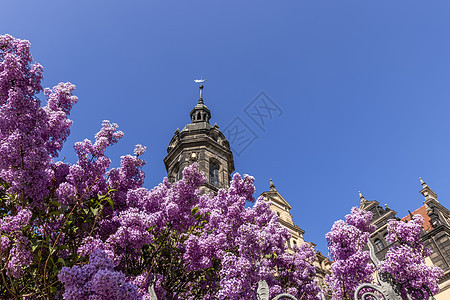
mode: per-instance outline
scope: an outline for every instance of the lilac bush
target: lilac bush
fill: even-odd
[[[72,123],[68,118],[71,109],[78,99],[72,95],[74,85],[67,83],[60,83],[52,89],[43,90],[41,83],[43,76],[43,69],[40,64],[33,62],[28,41],[16,39],[8,35],[2,35],[0,39],[0,200],[0,235],[1,241],[0,264],[0,294],[6,294],[11,297],[21,295],[47,294],[54,288],[55,276],[54,269],[58,259],[55,255],[64,237],[63,232],[53,231],[61,226],[63,218],[61,210],[55,212],[54,208],[61,205],[54,198],[63,164],[53,162],[67,137]],[[43,91],[47,99],[46,105],[42,107],[37,94]]]
[[[369,224],[373,213],[353,207],[350,215],[346,215],[346,221],[340,220],[335,222],[330,232],[326,234],[329,250],[334,261],[331,267],[332,274],[326,277],[326,293],[332,296],[332,299],[353,299],[354,290],[362,283],[372,281],[372,275],[375,270],[374,266],[370,261],[369,253],[363,249],[367,243],[369,236],[376,228]]]
[[[332,274],[326,278],[326,293],[333,299],[353,299],[354,292],[361,283],[373,283],[373,271],[390,274],[395,283],[402,284],[401,295],[406,300],[408,290],[415,289],[422,289],[424,284],[429,287],[432,294],[436,294],[439,290],[438,285],[438,280],[443,274],[442,268],[426,266],[424,259],[431,254],[430,250],[424,247],[421,241],[421,232],[424,219],[419,215],[415,215],[411,221],[405,222],[393,219],[389,221],[387,226],[388,230],[387,241],[394,244],[390,247],[377,270],[370,260],[369,253],[363,250],[368,241],[369,236],[376,228],[370,224],[372,213],[356,208],[352,208],[351,214],[347,215],[345,222],[341,220],[334,223],[332,229],[326,236],[329,245],[329,249],[334,261],[332,265]]]
[[[433,266],[426,266],[424,258],[431,254],[431,250],[424,247],[421,241],[421,231],[424,220],[422,216],[417,214],[408,222],[390,220],[388,224],[388,233],[387,238],[388,242],[392,243],[396,242],[388,251],[384,260],[380,266],[380,271],[389,272],[398,283],[406,283],[405,290],[409,288],[421,289],[423,284],[429,287],[432,293],[435,294],[439,291],[438,283],[438,279],[443,276],[443,272],[441,268]]]
[[[152,283],[160,299],[211,299],[220,297],[230,299],[254,298],[258,280],[266,280],[269,284],[272,294],[285,291],[307,298],[315,298],[319,290],[315,283],[314,252],[306,245],[295,249],[293,254],[286,254],[286,244],[290,234],[277,223],[277,218],[262,198],[255,200],[252,195],[255,191],[252,176],[235,174],[228,190],[221,190],[215,195],[202,194],[200,187],[205,180],[195,164],[184,169],[182,180],[171,184],[166,177],[162,183],[150,190],[144,188],[143,155],[145,147],[137,145],[133,155],[122,156],[120,167],[110,169],[110,160],[105,153],[108,147],[118,142],[124,136],[115,123],[104,121],[93,142],[87,139],[73,145],[79,159],[73,164],[57,161],[58,154],[70,133],[72,121],[68,118],[73,105],[79,100],[72,93],[75,87],[69,83],[60,83],[52,89],[42,89],[43,68],[31,58],[29,42],[5,35],[0,38],[0,297],[5,298],[125,299],[147,299],[148,289]],[[42,92],[47,101],[43,107],[37,95]]]

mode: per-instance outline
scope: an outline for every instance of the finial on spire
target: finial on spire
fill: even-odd
[[[199,90],[200,88],[200,95],[198,103],[203,104],[203,100],[202,93],[204,86],[203,87],[203,82],[207,80],[205,78],[204,80],[201,76],[201,79],[194,80],[196,83],[200,83]]]
[[[358,191],[358,192],[360,199],[363,199],[364,197],[360,191]]]
[[[275,191],[275,189],[276,191],[275,186],[273,182],[271,178],[270,181],[270,189],[271,191]]]
[[[437,201],[437,194],[423,181],[421,177],[419,177],[419,179],[422,185],[422,189],[420,192],[421,194],[425,196],[425,200],[433,199]]]
[[[366,201],[366,200],[360,191],[358,191],[360,200],[362,201],[360,202]]]
[[[421,179],[423,178],[419,177],[420,183],[421,181],[422,186],[426,185],[426,183]]]

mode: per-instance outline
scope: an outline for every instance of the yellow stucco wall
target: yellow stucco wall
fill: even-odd
[[[442,291],[433,297],[435,297],[435,300],[450,300],[450,288],[446,288],[448,289]]]

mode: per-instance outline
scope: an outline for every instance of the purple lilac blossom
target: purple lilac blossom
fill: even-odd
[[[29,41],[16,39],[9,35],[1,35],[0,40],[0,171],[0,179],[8,184],[8,193],[18,193],[24,201],[32,200],[32,206],[39,207],[43,206],[42,199],[48,195],[47,187],[50,183],[53,173],[51,167],[51,159],[56,156],[70,132],[71,121],[67,118],[73,105],[78,101],[77,97],[73,96],[74,85],[67,83],[61,83],[52,89],[46,89],[45,94],[48,98],[46,106],[41,107],[37,94],[43,90],[41,83],[43,76],[43,67],[39,64],[34,62],[29,50],[30,46]]]
[[[119,271],[114,270],[115,265],[106,253],[98,249],[90,254],[90,262],[82,267],[76,266],[71,268],[63,267],[58,276],[59,280],[65,285],[65,290],[63,295],[65,300],[81,300],[100,299],[123,300],[135,300],[141,298],[138,293],[135,285],[128,283],[123,273]]]
[[[390,248],[386,254],[385,260],[381,263],[380,268],[381,271],[390,273],[398,283],[407,283],[406,288],[410,287],[418,289],[421,289],[423,284],[427,285],[434,295],[439,291],[438,283],[438,279],[443,276],[443,271],[438,267],[426,265],[424,259],[431,254],[431,250],[424,247],[421,241],[421,231],[424,220],[422,216],[417,214],[408,222],[394,220],[390,220],[388,224],[388,233],[387,240],[392,243],[397,242]]]
[[[326,234],[329,250],[334,261],[331,268],[332,274],[326,276],[326,289],[328,293],[332,295],[332,299],[346,299],[353,298],[353,294],[355,290],[361,283],[372,282],[372,274],[375,270],[375,266],[370,261],[369,253],[363,250],[368,240],[369,234],[375,230],[375,227],[370,225],[370,221],[372,217],[372,213],[353,207],[350,215],[346,215],[346,221],[339,220],[334,223],[330,232]]]

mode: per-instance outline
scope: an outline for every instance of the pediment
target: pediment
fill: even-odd
[[[262,193],[261,196],[281,206],[286,207],[287,207],[289,211],[292,207],[281,195],[279,192],[275,190],[276,191],[267,191]]]

